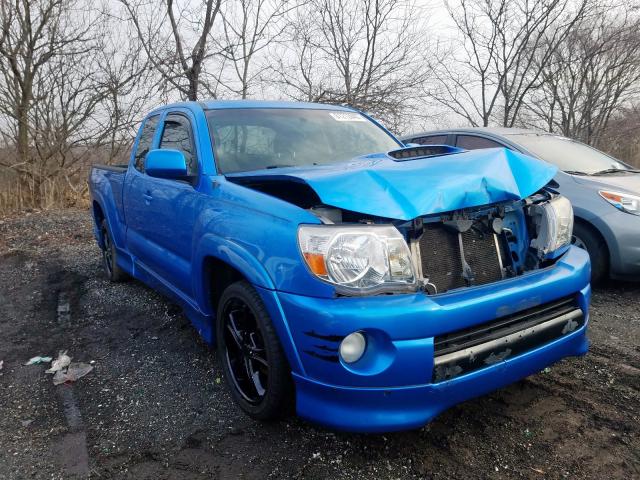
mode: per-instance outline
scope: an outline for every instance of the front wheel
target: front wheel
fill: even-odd
[[[606,244],[593,230],[577,222],[574,226],[574,230],[572,238],[572,244],[587,251],[589,254],[591,262],[591,282],[595,284],[602,280],[608,273],[609,258],[608,251]]]
[[[267,311],[260,297],[253,287],[247,281],[240,281],[230,285],[223,293],[218,306],[216,324],[216,338],[218,355],[222,364],[226,381],[231,391],[232,397],[242,410],[252,417],[261,420],[270,420],[280,418],[290,413],[293,402],[293,390],[290,369]]]

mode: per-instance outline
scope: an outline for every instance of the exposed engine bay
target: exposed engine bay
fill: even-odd
[[[409,246],[420,289],[429,294],[436,294],[459,288],[488,284],[520,275],[528,271],[543,268],[553,263],[553,259],[549,257],[549,229],[544,221],[544,205],[554,197],[552,193],[544,191],[524,200],[481,208],[458,211],[440,215],[421,217],[409,222],[394,224],[404,236]],[[354,222],[354,213],[331,207],[320,205],[308,209],[324,223],[339,224]],[[368,224],[389,223],[389,219],[359,218],[354,223]]]

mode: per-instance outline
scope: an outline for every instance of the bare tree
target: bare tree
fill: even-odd
[[[153,86],[154,77],[149,60],[145,56],[142,44],[133,32],[126,32],[116,16],[103,23],[93,69],[97,72],[96,88],[104,94],[93,117],[93,128],[96,133],[94,142],[107,156],[101,161],[121,163],[126,161],[125,156],[132,143],[142,116],[157,99]],[[116,31],[125,36],[124,40],[114,35]]]
[[[640,138],[637,133],[640,132],[640,107],[637,96],[630,105],[621,107],[612,113],[606,128],[598,135],[598,147],[604,151],[640,169]]]
[[[602,134],[606,132],[610,120],[617,111],[640,93],[640,17],[636,11],[626,6],[601,5],[594,16],[580,23],[555,50],[550,59],[539,59],[543,82],[528,104],[528,112],[535,123],[541,122],[546,129],[598,146]]]
[[[65,56],[67,57],[84,52],[94,22],[85,16],[84,21],[72,21],[70,16],[83,16],[76,3],[63,0],[20,0],[14,1],[0,0],[0,19],[2,31],[0,39],[0,113],[4,115],[9,125],[2,132],[6,142],[15,145],[17,156],[16,161],[3,160],[4,165],[24,173],[28,172],[30,156],[29,118],[39,99],[34,97],[34,92],[41,70],[54,59]]]
[[[403,108],[425,76],[424,62],[416,61],[416,53],[424,51],[424,34],[419,33],[419,17],[413,4],[402,0],[364,0],[357,2],[346,0],[311,0],[304,9],[298,11],[294,28],[293,45],[277,66],[279,78],[293,98],[340,104],[346,104],[365,110],[395,126],[400,123]]]
[[[9,61],[0,63],[0,113],[2,120],[0,132],[6,147],[13,148],[17,154],[0,156],[0,165],[15,173],[22,191],[32,206],[44,206],[51,200],[52,191],[78,193],[85,189],[86,170],[90,159],[100,155],[105,159],[121,154],[130,141],[133,120],[137,120],[148,92],[140,81],[147,69],[134,42],[125,43],[115,40],[113,25],[107,25],[104,12],[88,8],[85,3],[53,0],[14,2],[0,0],[3,27],[0,54]]]
[[[239,0],[235,2],[227,2],[222,12],[223,38],[218,42],[220,47],[220,55],[232,71],[231,79],[227,81],[224,76],[221,80],[230,91],[244,99],[248,97],[250,88],[269,67],[260,64],[254,71],[256,55],[268,48],[271,44],[278,41],[286,27],[284,20],[286,14],[298,8],[299,4],[288,0]]]
[[[164,0],[159,10],[159,2],[142,0],[119,0],[124,6],[133,25],[147,57],[155,70],[159,74],[161,82],[166,82],[170,88],[175,89],[181,97],[190,100],[198,100],[200,87],[205,87],[210,95],[215,91],[209,85],[203,84],[203,70],[206,60],[212,55],[209,51],[211,31],[221,6],[221,0],[203,0],[199,2],[184,2],[183,6],[172,0]],[[193,39],[190,49],[187,44]]]
[[[459,35],[450,48],[441,53],[435,69],[435,85],[430,86],[426,93],[438,103],[462,117],[471,124],[487,126],[494,120],[507,127],[513,126],[528,95],[541,81],[542,67],[553,55],[559,44],[563,42],[576,23],[585,15],[588,0],[569,2],[562,0],[459,0],[454,4],[448,3],[447,8]]]

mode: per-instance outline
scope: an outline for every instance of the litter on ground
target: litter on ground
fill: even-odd
[[[66,370],[60,370],[56,371],[53,380],[54,385],[58,385],[69,382],[74,382],[86,375],[93,370],[94,366],[84,363],[71,363]]]
[[[57,359],[52,362],[51,368],[45,371],[45,373],[55,373],[69,366],[71,362],[71,357],[67,356],[67,351],[60,351]]]
[[[32,357],[28,362],[24,364],[26,366],[40,364],[45,363],[49,363],[52,361],[52,357],[36,356],[37,357]]]

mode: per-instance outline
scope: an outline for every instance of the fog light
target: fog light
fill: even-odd
[[[340,355],[343,361],[347,363],[353,363],[359,360],[365,352],[366,346],[366,338],[361,332],[353,332],[345,337],[340,344]]]

